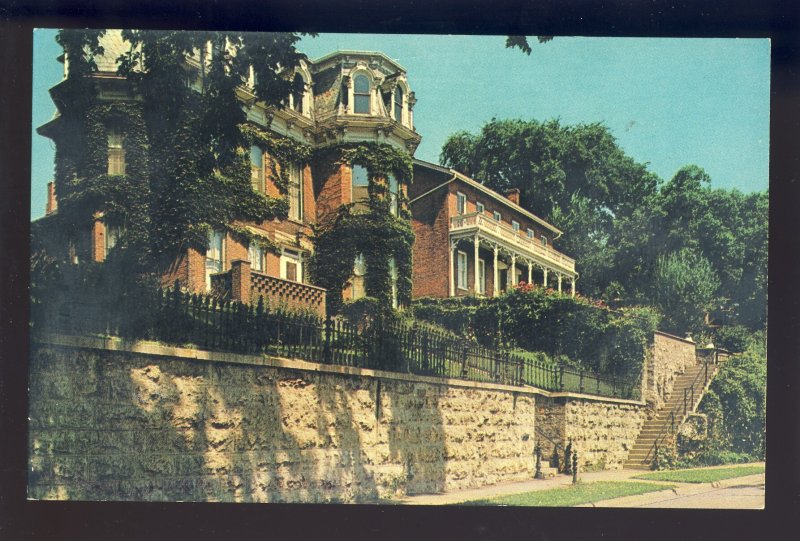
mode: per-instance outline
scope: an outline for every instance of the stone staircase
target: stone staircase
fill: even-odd
[[[716,371],[717,365],[698,362],[676,378],[672,392],[663,407],[657,412],[655,416],[645,422],[624,464],[625,469],[651,469],[655,454],[654,445],[658,438],[660,445],[674,434],[685,419],[688,414],[694,412]]]

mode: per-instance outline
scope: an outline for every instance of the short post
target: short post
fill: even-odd
[[[238,259],[231,262],[231,298],[236,301],[246,303],[250,303],[251,285],[251,261]]]
[[[541,445],[537,442],[534,449],[535,455],[535,474],[534,479],[543,479],[544,476],[541,470]]]
[[[564,473],[568,474],[572,474],[572,443],[571,439],[570,439],[565,449],[564,464]]]
[[[564,378],[563,380],[564,372],[564,367],[562,364],[559,369],[559,387],[562,392],[564,389]]]
[[[464,341],[462,345],[462,369],[461,373],[462,377],[466,378],[468,374],[468,369],[467,365],[468,359],[468,352],[469,346],[468,342]]]
[[[576,451],[573,451],[572,460],[572,477],[573,475],[572,483],[574,484],[578,482],[578,456]]]
[[[324,340],[323,361],[329,364],[331,363],[331,330],[332,322],[331,315],[327,313],[324,325],[324,330],[325,336]]]
[[[582,367],[579,372],[579,390],[582,394],[584,391],[584,370]]]

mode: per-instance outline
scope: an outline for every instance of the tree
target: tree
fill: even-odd
[[[690,249],[684,248],[676,252],[672,252],[658,258],[656,264],[651,286],[650,298],[663,315],[662,328],[669,332],[680,334],[688,331],[700,334],[703,328],[705,313],[713,307],[719,283],[717,276],[707,259]]]

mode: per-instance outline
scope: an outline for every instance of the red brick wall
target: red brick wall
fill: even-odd
[[[335,159],[322,159],[314,166],[314,191],[316,195],[316,215],[318,223],[333,215],[342,204],[350,202],[351,169],[347,166],[333,163]]]
[[[441,188],[410,205],[412,213],[412,225],[416,238],[413,252],[412,297],[417,298],[426,296],[441,297],[449,297],[448,256],[449,215],[446,202],[447,188]],[[448,176],[443,176],[418,168],[415,172],[415,178],[408,195],[412,199],[447,180]]]
[[[97,262],[103,262],[105,259],[105,236],[106,230],[105,225],[100,219],[95,219],[92,226],[90,243],[91,251],[91,260]]]

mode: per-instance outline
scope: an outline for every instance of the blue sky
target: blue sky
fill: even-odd
[[[449,135],[462,129],[476,133],[492,117],[545,120],[558,117],[563,124],[603,122],[611,131],[627,154],[667,181],[684,164],[698,164],[708,172],[715,187],[736,188],[745,192],[760,191],[768,188],[769,142],[769,90],[770,44],[768,39],[679,39],[558,37],[545,44],[535,44],[531,56],[504,47],[504,36],[451,36],[352,34],[326,34],[302,40],[299,49],[314,60],[336,49],[380,50],[407,68],[409,83],[418,100],[414,113],[416,129],[424,138],[415,156],[436,163],[442,145]],[[33,128],[49,121],[55,109],[46,91],[61,79],[64,67],[55,60],[61,51],[54,40],[55,30],[39,29],[34,33]],[[47,183],[53,176],[53,144],[34,132],[32,136],[32,219],[43,215]]]

